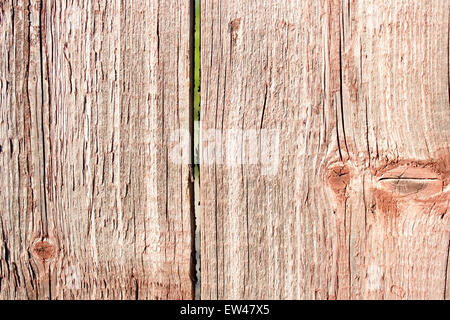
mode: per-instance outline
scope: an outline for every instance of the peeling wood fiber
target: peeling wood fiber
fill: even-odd
[[[0,2],[0,182],[0,299],[188,299],[193,297],[192,267],[192,193],[189,164],[171,161],[169,150],[178,142],[170,139],[172,132],[178,129],[190,133],[192,116],[191,105],[191,3],[187,1],[38,1],[13,0]]]
[[[201,298],[209,299],[449,299],[448,259],[450,223],[448,211],[450,155],[449,60],[449,0],[414,1],[350,0],[296,1],[216,1],[202,0],[201,103],[202,134],[214,130],[215,136],[203,134],[200,151],[203,156],[209,152],[216,161],[201,164]],[[263,129],[279,132],[278,153],[266,163],[260,145],[246,141],[245,133],[254,132],[258,141],[264,141]],[[220,161],[228,156],[229,130],[241,129],[241,138],[233,152],[240,161],[233,167]],[[267,174],[265,167],[274,164],[277,174]]]

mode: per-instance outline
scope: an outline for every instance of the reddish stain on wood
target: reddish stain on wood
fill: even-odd
[[[373,189],[373,194],[375,198],[375,208],[387,216],[397,216],[398,214],[398,202],[394,195],[390,192],[385,190]]]

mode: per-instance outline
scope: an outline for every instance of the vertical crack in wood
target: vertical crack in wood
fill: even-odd
[[[196,181],[195,168],[195,151],[196,147],[195,142],[195,131],[194,127],[195,107],[195,76],[197,68],[200,68],[195,63],[195,59],[196,43],[195,39],[196,23],[196,16],[197,12],[196,7],[195,0],[190,1],[190,39],[189,37],[190,45],[189,61],[190,65],[190,81],[189,120],[190,142],[190,163],[189,167],[191,178],[189,182],[190,201],[191,229],[191,255],[190,276],[192,283],[193,300],[200,298],[200,290],[198,283],[197,265],[199,262],[197,259],[197,250],[199,250],[197,242],[198,235],[197,218],[198,213],[196,209],[197,199],[198,195],[196,193],[195,183],[199,183]]]
[[[343,96],[343,67],[342,58],[343,52],[342,54],[343,48],[345,51],[345,32],[344,21],[343,4],[341,4],[341,8],[340,9],[341,13],[341,17],[339,25],[340,29],[340,33],[342,36],[340,40],[339,41],[339,72],[340,82],[339,80],[340,85],[339,90],[340,88],[340,108],[342,128],[344,143],[346,148],[347,156],[349,155],[348,147],[346,138],[345,129],[344,113]],[[341,161],[342,159],[342,154],[341,156]]]
[[[449,272],[448,268],[450,256],[450,239],[449,242],[447,252],[447,256],[445,269],[444,278],[444,287],[443,298],[445,301],[448,297],[447,296],[447,292],[448,276],[448,272]]]
[[[216,246],[215,247],[216,269],[216,299],[220,298],[219,297],[219,257],[219,249],[218,242],[219,244],[218,229],[219,225],[218,224],[218,200],[217,195],[218,197],[217,168],[217,164],[214,160],[214,170],[215,192],[214,204],[215,208],[215,242]],[[217,113],[219,102],[219,100],[220,74],[217,78],[217,83],[215,105],[216,105],[215,112],[215,116],[214,129],[217,130]],[[218,5],[219,19],[219,38],[221,35],[221,14],[220,16],[221,8],[221,1]],[[211,54],[211,60],[212,58],[212,52]],[[216,154],[213,156],[216,157]]]
[[[45,224],[43,227],[43,237],[48,237],[48,222],[47,199],[46,171],[46,162],[45,141],[44,118],[44,81],[43,54],[43,33],[42,29],[43,27],[42,23],[43,5],[43,0],[40,1],[39,16],[39,48],[40,70],[40,76],[41,104],[40,113],[41,123],[41,129],[40,127],[42,138],[41,136],[43,164],[42,165],[42,178],[41,185],[43,189],[43,214],[45,218]]]

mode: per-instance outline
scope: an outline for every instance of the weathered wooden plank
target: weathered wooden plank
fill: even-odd
[[[20,55],[30,47],[26,39],[29,20],[27,3],[2,4],[2,50],[11,54],[10,63],[2,62],[2,101],[1,144],[4,150],[1,155],[3,176],[10,176],[2,181],[1,206],[2,228],[1,282],[0,295],[5,298],[104,299],[173,299],[193,297],[192,270],[192,192],[189,166],[190,152],[189,139],[181,159],[173,151],[192,128],[191,79],[191,6],[190,2],[144,1],[74,1],[69,3],[49,0],[32,6],[33,57],[23,61]],[[26,97],[22,78],[29,82],[28,89],[36,107],[30,102],[32,113],[28,124],[14,123],[25,106],[16,96]],[[8,139],[20,139],[33,129],[30,141],[10,154]],[[28,60],[33,62],[34,77],[24,71]],[[14,11],[18,22],[14,28],[9,20]],[[6,80],[15,85],[13,90],[6,87]],[[15,53],[8,46],[17,41]],[[45,185],[45,194],[39,193],[41,185]],[[14,61],[16,69],[6,70]],[[27,157],[34,162],[26,167]],[[34,204],[35,210],[23,210]],[[30,191],[22,191],[27,185]],[[181,129],[182,135],[175,135]]]
[[[426,1],[339,1],[206,1],[202,3],[201,156],[201,298],[386,299],[448,298],[447,274],[450,223],[448,214],[450,154],[449,145],[450,126],[449,89],[449,4],[448,0]]]
[[[42,109],[42,88],[40,64],[39,22],[40,8],[38,1],[31,4],[21,1],[17,3],[10,1],[1,1],[0,6],[0,84],[0,253],[0,298],[36,298],[38,295],[43,298],[49,297],[48,279],[36,277],[37,262],[32,259],[30,250],[36,238],[47,233],[47,218],[45,213],[43,179],[43,137],[41,113]]]

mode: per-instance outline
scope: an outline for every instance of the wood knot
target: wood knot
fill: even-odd
[[[241,18],[236,18],[229,22],[229,27],[231,32],[233,32],[238,31],[240,26],[241,20]]]
[[[384,172],[382,174],[378,179],[379,187],[395,194],[400,197],[407,196],[413,196],[417,198],[426,198],[442,191],[443,182],[439,174],[431,169],[426,167],[404,166],[398,166]]]
[[[400,298],[404,298],[405,294],[405,290],[401,287],[396,285],[392,285],[391,288],[391,292],[395,295]]]
[[[424,212],[439,214],[447,205],[448,196],[445,192],[446,178],[448,174],[433,162],[425,163],[411,161],[407,162],[389,164],[376,175],[376,182],[373,189],[377,209],[389,216],[397,216],[407,207],[415,207]]]
[[[42,260],[48,260],[52,258],[54,254],[54,246],[47,241],[40,241],[36,243],[35,243],[32,251],[35,256]]]
[[[350,178],[351,174],[350,169],[346,165],[342,164],[338,164],[333,166],[328,169],[326,176],[326,180],[328,184],[338,198],[342,198],[346,195],[347,188],[350,182]]]
[[[232,43],[235,43],[238,37],[237,32],[239,30],[241,21],[241,18],[236,18],[229,22],[229,30],[231,34],[231,39]]]

